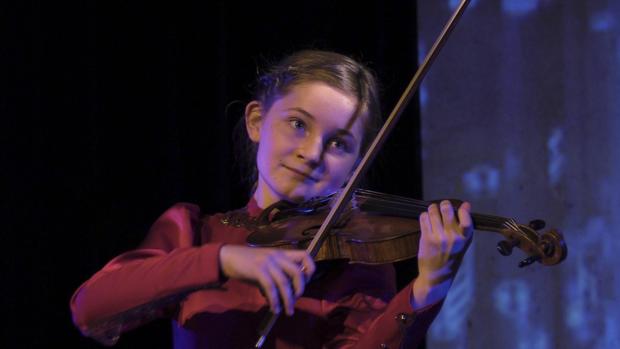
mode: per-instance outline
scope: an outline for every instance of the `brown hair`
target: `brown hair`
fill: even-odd
[[[314,50],[302,50],[294,53],[274,64],[258,77],[254,90],[253,98],[261,103],[264,114],[268,111],[275,101],[288,93],[293,86],[309,82],[322,82],[357,99],[358,103],[356,115],[366,114],[364,133],[360,150],[360,155],[366,150],[381,121],[381,113],[377,80],[373,72],[364,65],[349,57],[335,52]],[[253,143],[246,134],[244,120],[240,120],[236,131],[238,139],[236,143],[242,147],[237,151],[244,176],[250,184],[254,184],[257,178],[256,161],[257,144]]]

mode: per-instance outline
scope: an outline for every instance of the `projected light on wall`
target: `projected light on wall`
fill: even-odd
[[[553,129],[547,143],[548,155],[549,160],[548,161],[547,172],[549,180],[550,185],[554,185],[558,184],[561,177],[564,163],[564,156],[561,149],[563,137],[563,131],[558,128]]]
[[[431,336],[444,339],[450,341],[456,341],[465,336],[467,329],[467,319],[474,305],[473,303],[475,286],[475,253],[470,253],[464,259],[455,283],[448,296],[444,304],[441,317],[437,318],[431,329]]]
[[[591,15],[589,21],[591,30],[598,32],[606,32],[611,30],[616,24],[616,19],[610,12],[606,11],[595,13]]]
[[[454,10],[458,5],[461,1],[459,0],[448,0],[448,5],[450,9],[450,10]],[[475,7],[479,1],[480,0],[471,0],[469,4],[468,9],[471,9]]]
[[[510,15],[523,15],[531,12],[537,9],[539,1],[537,0],[501,0],[502,7],[502,11]]]
[[[524,224],[535,218],[545,219],[548,228],[559,228],[564,234],[568,247],[568,258],[558,266],[548,267],[538,264],[523,269],[515,268],[521,256],[501,257],[495,250],[496,237],[476,231],[472,245],[442,311],[429,331],[429,349],[473,348],[534,349],[570,348],[575,349],[601,349],[620,348],[620,280],[616,266],[620,265],[620,62],[620,1],[600,0],[481,0],[472,2],[449,42],[448,56],[437,60],[424,84],[426,88],[421,110],[424,196],[428,198],[449,197],[471,201],[475,212],[511,217]],[[450,0],[446,2],[418,1],[421,52],[435,39],[440,22],[448,17],[460,1]]]
[[[548,336],[544,330],[538,325],[534,325],[526,321],[521,320],[525,318],[532,312],[532,305],[530,285],[522,280],[514,279],[501,282],[496,287],[493,294],[496,310],[505,317],[505,320],[510,322],[514,332],[511,341],[516,341],[516,348],[521,349],[546,349],[550,348]]]
[[[522,161],[518,155],[518,151],[512,148],[508,148],[505,152],[503,162],[503,185],[507,185],[512,186],[517,185],[518,179],[524,171]]]
[[[500,185],[500,175],[498,169],[488,164],[475,165],[472,169],[463,174],[462,179],[463,184],[466,191],[472,198],[491,197],[496,196]]]
[[[424,109],[428,102],[428,89],[423,80],[419,88],[419,97],[420,109]],[[417,56],[418,63],[417,61],[418,66],[423,62],[428,52],[427,51],[428,49],[425,44],[424,40],[420,39],[418,41],[418,49]]]
[[[591,217],[584,227],[578,228],[580,232],[579,244],[574,247],[571,254],[576,266],[572,283],[565,290],[568,301],[565,311],[565,325],[570,328],[576,341],[585,345],[596,343],[595,348],[612,348],[611,343],[620,343],[617,302],[614,298],[614,292],[618,292],[615,272],[609,270],[608,263],[616,258],[617,253],[612,246],[617,233],[608,228],[612,225],[602,217]]]

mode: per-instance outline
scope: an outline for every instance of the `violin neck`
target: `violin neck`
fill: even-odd
[[[363,189],[358,189],[355,194],[354,205],[367,212],[376,212],[382,214],[417,219],[420,214],[427,211],[428,207],[433,203],[438,203],[442,200],[428,201],[418,200],[390,194],[381,193]],[[476,230],[499,232],[506,229],[506,224],[513,220],[509,218],[484,214],[470,213]],[[458,200],[450,200],[456,208],[463,202]]]

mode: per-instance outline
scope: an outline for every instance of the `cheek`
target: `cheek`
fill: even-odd
[[[262,162],[269,160],[270,155],[273,151],[273,136],[270,131],[269,125],[265,125],[261,130],[259,143],[258,148],[258,160]]]
[[[334,159],[330,167],[332,168],[331,175],[331,181],[332,185],[341,186],[348,178],[354,169],[354,165],[356,164],[356,159],[352,157],[353,158],[347,159]]]
[[[262,139],[258,145],[257,153],[256,158],[256,164],[259,172],[263,173],[267,173],[272,164],[274,156],[272,154],[273,151],[271,142],[265,138]]]
[[[277,129],[278,125],[266,124],[267,127],[263,128],[261,135],[260,142],[264,147],[267,152],[272,153],[276,153],[284,151],[291,142],[288,136],[281,130]]]
[[[269,129],[261,132],[261,138],[258,146],[257,163],[259,169],[264,171],[275,166],[280,163],[280,160],[287,154],[288,150],[287,144],[291,142],[277,132],[276,130]]]

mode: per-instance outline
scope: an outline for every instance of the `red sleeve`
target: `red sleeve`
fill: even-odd
[[[155,318],[163,316],[191,291],[219,284],[219,250],[222,244],[205,244],[199,247],[192,246],[196,234],[200,234],[200,213],[197,206],[188,204],[177,204],[165,212],[152,226],[147,237],[138,249],[124,253],[111,261],[77,289],[72,298],[70,304],[74,322],[84,335],[92,337],[106,344],[112,344],[117,340],[120,333]]]
[[[411,283],[403,289],[388,303],[383,312],[372,318],[369,326],[361,336],[357,344],[351,347],[358,349],[367,348],[417,348],[424,339],[427,331],[429,327],[441,308],[442,302],[437,303],[416,311],[411,308],[411,296],[412,290]],[[364,330],[364,324],[358,330]],[[402,345],[403,341],[407,345]]]
[[[441,309],[442,301],[416,311],[411,307],[412,287],[412,282],[405,287],[386,303],[385,292],[380,292],[382,282],[385,290],[393,289],[393,278],[387,277],[375,277],[372,289],[360,289],[350,297],[343,298],[336,308],[341,315],[333,321],[340,324],[341,331],[333,337],[327,345],[328,348],[353,348],[357,349],[374,348],[417,348],[424,339],[430,325]]]

